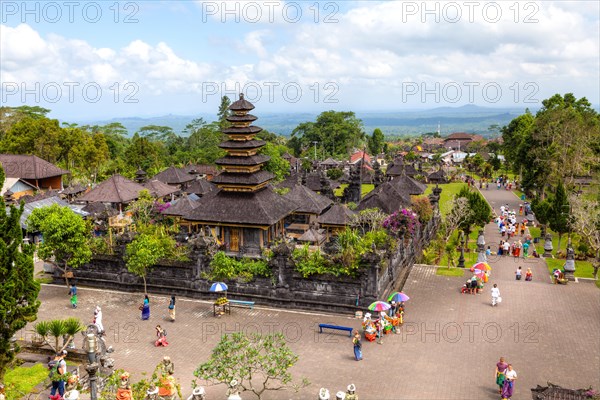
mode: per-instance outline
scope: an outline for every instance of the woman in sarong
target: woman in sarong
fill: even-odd
[[[168,307],[170,319],[174,322],[175,320],[175,298],[174,294],[171,298],[170,303]]]
[[[150,317],[150,312],[149,299],[147,293],[144,297],[144,299],[142,307],[142,317],[141,315],[142,320],[148,320]]]
[[[361,336],[359,332],[358,331],[354,331],[353,343],[354,349],[355,360],[358,361],[362,360],[363,357],[362,354]]]
[[[496,369],[495,373],[496,383],[498,386],[498,393],[502,393],[502,390],[505,379],[505,373],[508,366],[509,365],[505,362],[503,357],[501,357],[499,361],[496,365]]]

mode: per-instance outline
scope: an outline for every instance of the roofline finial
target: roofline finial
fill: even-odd
[[[245,94],[241,93],[239,95],[240,100],[243,100],[244,99],[244,95]]]

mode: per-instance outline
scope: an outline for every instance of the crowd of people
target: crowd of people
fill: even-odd
[[[528,220],[525,217],[521,222],[517,222],[516,211],[511,211],[507,204],[500,207],[500,214],[494,221],[497,225],[502,238],[499,244],[497,254],[499,256],[512,256],[517,259],[521,257],[525,259],[530,256],[529,252],[532,248],[532,256],[538,258],[539,256],[533,244],[531,235],[526,234]],[[519,213],[522,214],[523,210],[523,206],[521,204]],[[509,241],[513,239],[512,243]]]

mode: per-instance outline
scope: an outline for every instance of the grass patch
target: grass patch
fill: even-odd
[[[439,186],[442,190],[440,197],[440,211],[443,216],[447,215],[451,209],[451,202],[454,196],[458,194],[462,188],[462,187],[466,186],[466,183],[460,182],[456,183],[440,184]],[[424,195],[427,196],[432,193],[432,191],[435,185],[428,184]]]
[[[374,185],[372,184],[362,184],[361,187],[361,198],[363,197],[374,189]],[[334,194],[338,197],[342,197],[344,189],[349,185],[347,184],[341,184],[338,188],[334,190]]]
[[[588,278],[593,279],[593,267],[591,262],[587,261],[577,261],[576,259],[575,264],[576,270],[574,274],[575,277],[584,278]],[[565,263],[565,259],[559,259],[545,258],[550,273],[556,268],[561,270]]]
[[[445,276],[460,277],[464,276],[464,269],[462,268],[437,268],[436,275]]]
[[[561,249],[564,255],[566,252],[568,241],[568,235],[564,234],[561,241],[561,245],[559,250],[558,243],[558,235],[547,227],[547,232],[552,234],[553,254],[555,255]],[[572,246],[576,253],[578,253],[578,249],[580,242],[580,235],[573,233],[571,235]],[[528,227],[530,233],[533,238],[541,237],[541,228],[537,227]],[[536,249],[539,254],[543,254],[544,250],[544,244],[545,240],[541,238],[539,243],[536,244]]]
[[[42,364],[36,364],[31,367],[22,367],[20,366],[8,371],[5,376],[5,383],[7,391],[7,400],[16,400],[21,398],[32,391],[34,387],[43,382],[48,376],[48,370],[46,366]]]
[[[477,247],[476,243],[478,235],[478,229],[474,229],[469,235],[469,241],[465,248],[470,250],[469,251],[465,251],[464,255],[465,261],[465,266],[470,266],[476,263],[478,258]],[[440,260],[439,265],[444,266],[448,266],[448,257],[446,252],[444,251]],[[456,240],[459,236],[458,230],[455,230],[453,233],[449,242]],[[460,252],[457,252],[455,262],[458,263],[458,259],[460,256]]]

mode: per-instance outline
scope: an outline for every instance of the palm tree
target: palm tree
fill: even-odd
[[[53,349],[55,353],[58,353],[65,349],[77,333],[81,331],[85,328],[79,319],[71,317],[63,320],[42,321],[34,325],[34,331],[43,338],[43,344],[47,344]],[[59,339],[67,336],[62,347],[59,347]],[[54,337],[54,344],[49,340]]]

